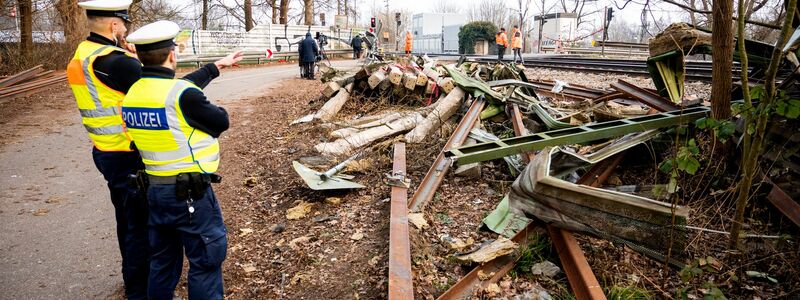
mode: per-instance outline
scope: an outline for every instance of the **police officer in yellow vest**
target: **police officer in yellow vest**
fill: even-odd
[[[126,26],[128,21],[128,10],[131,0],[96,0],[79,3],[86,11],[90,36],[79,45],[67,69],[67,76],[76,100],[83,124],[93,144],[92,154],[96,166],[107,182],[115,212],[117,236],[122,260],[122,272],[127,299],[146,299],[149,268],[149,259],[147,221],[147,202],[143,193],[129,183],[129,176],[144,168],[141,158],[123,122],[120,107],[123,97],[142,74],[142,66],[134,53],[134,48],[125,43]],[[219,76],[216,65],[210,64],[184,77],[203,87],[214,77]]]
[[[140,60],[144,65],[142,78],[131,87],[122,104],[123,118],[129,133],[134,139],[142,157],[149,182],[148,190],[150,246],[152,251],[148,293],[149,299],[171,299],[181,274],[184,252],[189,261],[188,284],[189,299],[223,299],[223,287],[221,265],[226,256],[227,239],[220,208],[210,184],[221,179],[216,174],[220,158],[218,137],[229,125],[227,111],[210,103],[204,95],[201,88],[189,81],[174,79],[176,63],[174,38],[179,32],[178,24],[168,21],[160,21],[144,26],[129,36],[128,41],[136,45]],[[241,51],[224,58],[221,67],[233,65],[241,59]]]

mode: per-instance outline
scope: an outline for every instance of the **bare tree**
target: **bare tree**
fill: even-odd
[[[272,24],[278,24],[278,20],[279,12],[276,0],[269,0],[270,5],[271,9],[271,20]]]
[[[471,7],[468,12],[469,21],[487,21],[493,23],[499,27],[504,25],[508,20],[508,12],[509,10],[505,3],[506,2],[491,0],[482,0],[479,4]]]
[[[18,11],[20,18],[20,42],[19,46],[20,48],[20,52],[24,57],[28,57],[32,54],[33,50],[33,38],[32,34],[33,16],[33,9],[31,0],[18,0]]]
[[[288,16],[289,4],[289,0],[280,0],[279,8],[280,12],[280,24],[288,24]]]
[[[201,19],[202,17],[201,25],[201,29],[206,30],[208,29],[208,12],[209,14],[208,0],[202,0],[202,14]]]
[[[449,0],[436,0],[434,4],[434,7],[432,12],[437,13],[460,13],[461,11],[460,5],[456,2]]]
[[[250,31],[254,26],[253,15],[253,9],[252,0],[244,0],[244,6],[243,4],[244,14],[244,19],[245,29],[246,31]]]
[[[86,35],[85,16],[82,10],[77,6],[78,0],[58,0],[55,6],[58,12],[63,29],[66,44],[65,48],[70,49],[74,49]]]
[[[304,17],[305,25],[309,25],[307,26],[313,25],[314,21],[313,4],[313,0],[303,0],[304,2]]]
[[[134,28],[142,25],[160,20],[177,20],[182,19],[179,13],[185,9],[184,5],[175,5],[172,1],[162,0],[135,0],[130,7],[132,22]],[[189,3],[186,6],[193,4]]]
[[[576,13],[576,29],[580,27],[582,24],[591,22],[591,20],[586,20],[585,17],[589,14],[584,10],[587,0],[574,0],[570,1],[564,0],[560,0],[561,7],[563,12],[570,13]]]
[[[731,101],[732,78],[731,74],[733,61],[732,57],[734,48],[733,41],[733,31],[731,26],[733,13],[733,0],[715,0],[713,3],[712,42],[714,46],[712,49],[712,117],[718,120],[727,120],[731,115],[730,101]]]

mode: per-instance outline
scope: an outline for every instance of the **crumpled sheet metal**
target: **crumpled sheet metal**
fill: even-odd
[[[529,215],[560,228],[594,235],[599,237],[614,236],[654,250],[667,250],[670,246],[669,236],[673,237],[671,246],[680,252],[686,245],[686,235],[684,229],[688,215],[688,209],[679,205],[674,208],[675,218],[673,227],[671,204],[637,196],[572,183],[549,176],[552,156],[561,151],[557,148],[549,147],[542,150],[515,181],[509,196],[511,210],[520,210]]]
[[[498,92],[491,89],[486,83],[481,80],[470,77],[452,66],[446,65],[445,68],[451,77],[457,85],[477,98],[483,95],[494,100],[503,102],[506,100],[504,96]]]

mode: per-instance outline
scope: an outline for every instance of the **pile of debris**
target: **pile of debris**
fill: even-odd
[[[55,84],[66,81],[66,74],[55,72],[51,70],[45,71],[42,65],[39,65],[22,72],[0,79],[0,100],[9,100],[34,94]]]
[[[674,136],[663,138],[665,131],[706,118],[710,110],[697,99],[678,98],[674,101],[651,89],[643,88],[622,80],[600,89],[554,80],[527,80],[524,67],[503,63],[482,63],[462,59],[457,62],[438,61],[422,56],[369,64],[355,70],[338,70],[326,65],[321,67],[325,103],[319,110],[296,120],[291,124],[310,123],[329,134],[313,148],[324,157],[352,156],[325,172],[317,172],[295,162],[295,169],[314,190],[360,188],[365,186],[351,181],[354,177],[340,174],[347,164],[369,155],[377,145],[395,144],[395,149],[405,149],[403,142],[428,147],[437,142],[427,140],[436,133],[453,132],[420,182],[408,181],[404,166],[388,175],[390,185],[412,191],[410,200],[392,195],[392,221],[389,268],[390,282],[407,282],[409,286],[389,285],[389,294],[410,291],[411,278],[391,278],[400,274],[412,274],[409,263],[400,259],[408,254],[408,226],[395,228],[396,222],[413,223],[418,233],[429,229],[425,212],[452,165],[457,163],[456,175],[481,179],[482,163],[491,161],[493,166],[503,165],[501,173],[516,179],[506,195],[482,221],[482,227],[497,234],[496,238],[478,242],[470,238],[468,242],[448,236],[441,240],[460,263],[477,267],[441,295],[440,299],[457,299],[496,287],[499,280],[512,269],[538,220],[545,223],[575,294],[601,296],[603,292],[571,232],[578,232],[627,246],[645,256],[680,269],[685,268],[685,251],[688,241],[689,208],[665,201],[679,192],[673,181],[640,186],[601,187],[628,150],[645,143],[662,145],[663,150],[674,146]],[[395,167],[405,163],[405,150],[395,153]],[[359,109],[378,102],[381,109]],[[343,109],[348,102],[355,111],[345,114]],[[395,213],[398,206],[409,209]]]

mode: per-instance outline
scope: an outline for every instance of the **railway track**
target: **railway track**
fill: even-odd
[[[563,57],[561,58],[526,59],[523,65],[527,67],[550,68],[582,72],[603,73],[612,73],[627,74],[645,76],[650,76],[647,67],[646,61],[642,60],[600,59],[576,58],[569,58]],[[711,75],[712,71],[711,62],[699,61],[688,61],[686,65],[686,78],[690,80],[711,81]],[[497,59],[478,58],[473,61],[486,62],[492,62]],[[734,80],[738,79],[737,75],[740,69],[735,66],[733,72]],[[508,58],[503,61],[513,61]]]

